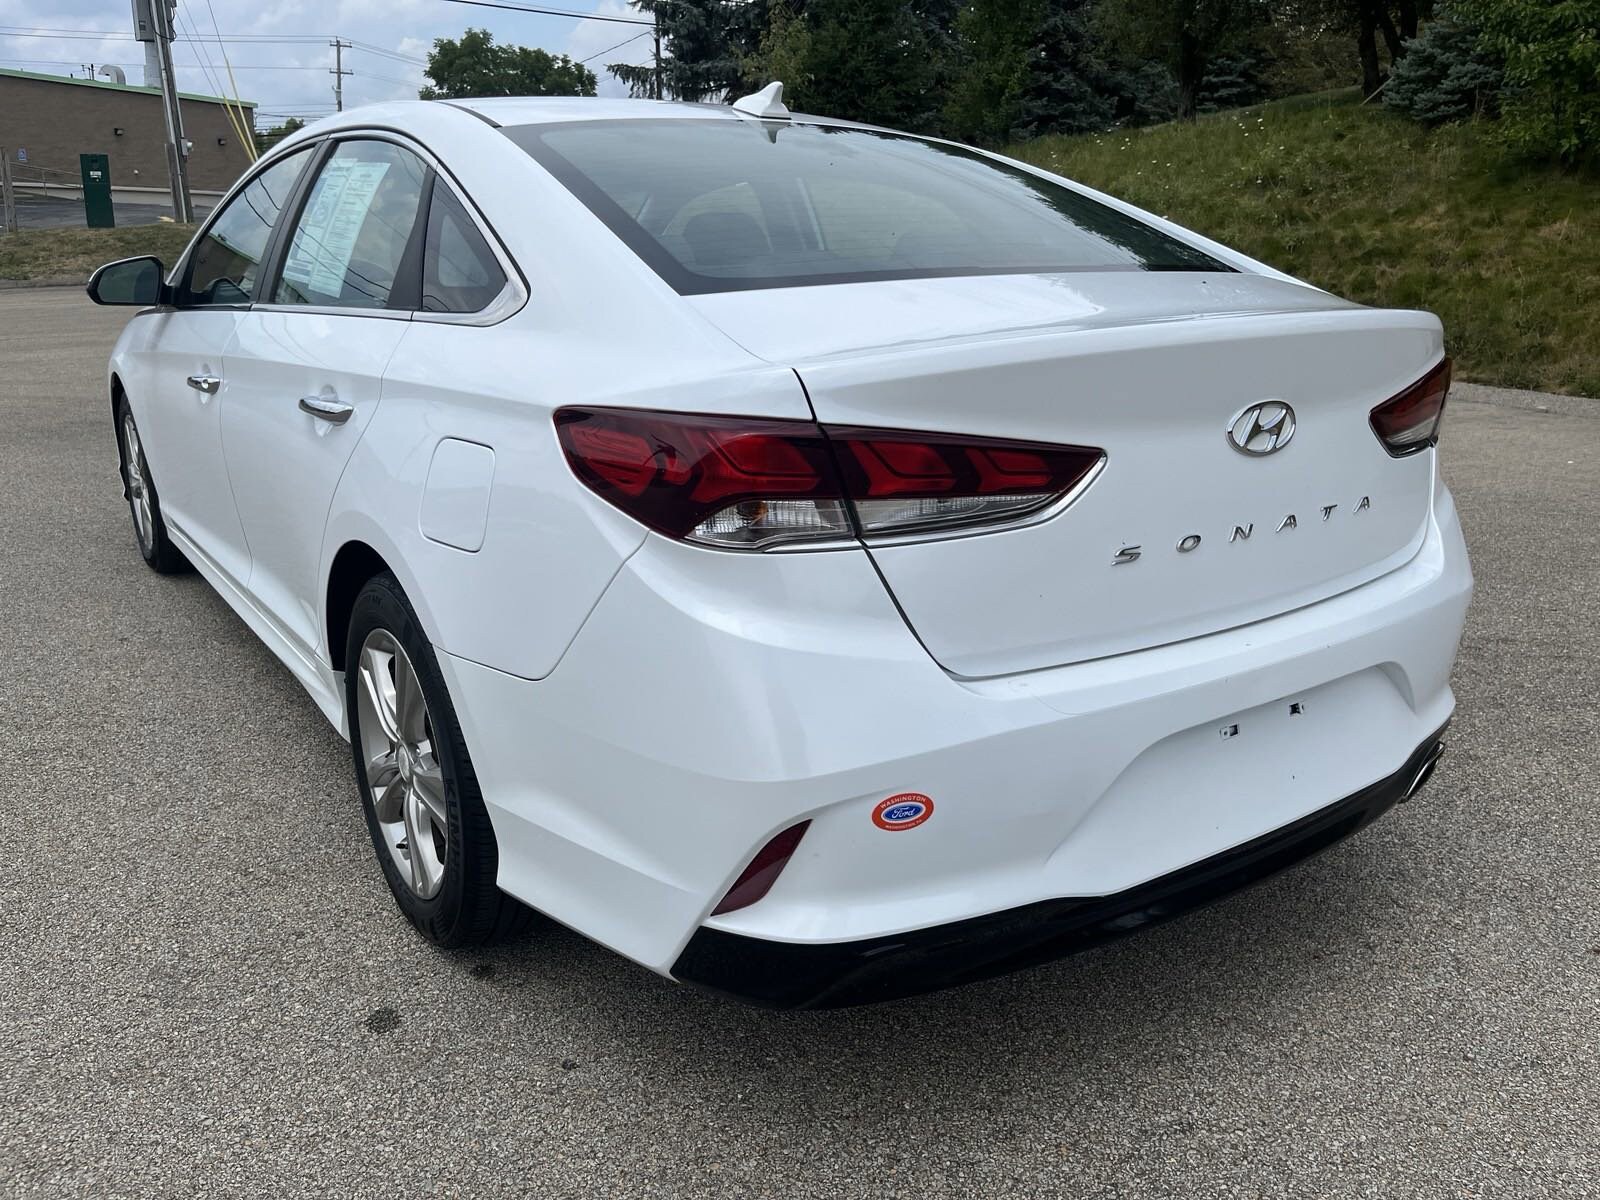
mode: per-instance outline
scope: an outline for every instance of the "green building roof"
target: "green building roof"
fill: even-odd
[[[66,85],[109,89],[122,92],[131,92],[159,96],[161,89],[109,81],[84,79],[12,69],[0,69],[0,77],[19,78]],[[236,101],[230,98],[180,92],[180,99],[221,104],[254,109],[258,106],[255,101],[243,100]]]

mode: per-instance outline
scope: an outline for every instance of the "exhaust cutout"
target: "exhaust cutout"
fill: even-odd
[[[1416,795],[1429,780],[1443,756],[1446,748],[1444,742],[1437,742],[1419,767],[1401,798],[1402,803],[1408,801]]]

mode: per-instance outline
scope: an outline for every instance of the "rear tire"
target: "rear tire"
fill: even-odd
[[[126,397],[118,395],[116,409],[116,433],[119,449],[120,469],[140,552],[147,564],[159,574],[179,574],[191,569],[187,560],[171,541],[161,512],[160,503],[136,423]]]
[[[431,646],[397,580],[387,572],[370,579],[355,600],[346,641],[345,680],[353,760],[374,851],[398,906],[423,936],[446,949],[501,941],[528,929],[534,913],[497,887],[498,848],[466,744]]]

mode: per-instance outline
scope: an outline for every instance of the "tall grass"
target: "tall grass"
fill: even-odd
[[[75,279],[85,281],[96,267],[108,261],[144,254],[154,254],[171,267],[193,234],[195,227],[162,222],[154,224],[103,229],[78,228],[23,230],[15,234],[0,234],[0,280],[46,280]]]

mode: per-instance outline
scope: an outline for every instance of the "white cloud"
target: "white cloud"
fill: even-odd
[[[299,0],[210,0],[218,29],[226,35],[249,34],[296,40],[231,42],[221,47],[201,39],[213,37],[212,14],[202,0],[180,0],[180,37],[173,50],[180,88],[206,94],[229,89],[221,52],[225,50],[242,98],[258,101],[265,125],[293,112],[311,117],[332,110],[332,48],[326,44],[334,35],[359,44],[344,52],[346,106],[413,97],[424,80],[422,63],[435,37],[459,37],[468,27],[489,29],[498,41],[539,47],[579,59],[599,55],[589,65],[599,78],[601,95],[624,95],[626,90],[603,69],[610,61],[650,62],[651,42],[647,30],[621,24],[472,7],[433,0]],[[132,31],[128,0],[0,0],[0,27],[47,31],[32,35],[0,32],[0,67],[83,76],[85,63],[123,65],[130,83],[143,82],[143,45],[124,37],[93,37],[95,31],[122,35]],[[562,0],[550,5],[617,16],[638,16],[623,0]],[[635,32],[647,35],[612,52],[600,53]]]
[[[626,96],[629,89],[605,69],[611,63],[650,63],[653,58],[652,29],[612,21],[574,21],[563,52],[578,61],[589,60],[586,64],[598,77],[598,93],[602,96]],[[644,19],[644,15],[622,0],[600,0],[591,10],[600,15]]]

